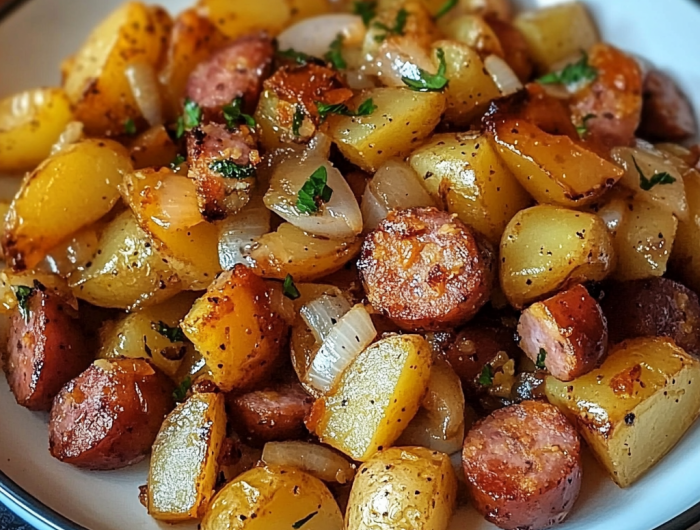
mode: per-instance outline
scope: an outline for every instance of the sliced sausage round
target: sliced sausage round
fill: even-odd
[[[520,337],[520,347],[533,362],[540,364],[540,368],[546,367],[553,376],[563,381],[570,381],[594,369],[601,361],[606,353],[608,338],[607,321],[598,303],[588,292],[585,287],[578,285],[541,302],[533,304],[522,313],[518,326],[518,333]]]
[[[547,403],[535,401],[526,401],[497,411],[473,426],[464,441],[463,466],[468,491],[475,507],[487,520],[506,530],[526,529],[537,530],[548,528],[564,520],[571,510],[579,494],[581,482],[580,440],[574,428],[557,408]]]
[[[680,283],[664,278],[655,278],[608,285],[604,290],[605,294],[601,304],[608,321],[610,340],[614,344],[630,338],[649,336],[653,337],[662,336],[674,340],[679,347],[696,356],[700,355],[700,304],[697,294]]]
[[[39,284],[33,288],[22,313],[19,307],[15,309],[12,315],[7,348],[5,356],[5,372],[10,388],[19,404],[35,411],[49,411],[54,398],[65,384],[88,367],[93,360],[93,356],[80,329],[76,314],[61,297]]]
[[[262,88],[263,81],[269,75],[274,51],[272,41],[265,35],[254,35],[243,37],[215,53],[206,61],[198,65],[189,77],[186,92],[188,97],[206,109],[219,109],[240,97],[244,97],[244,107],[251,112],[255,107]]]
[[[55,398],[50,417],[50,452],[55,458],[78,467],[97,470],[110,470],[124,467],[142,460],[149,452],[164,419],[174,406],[173,393],[174,385],[165,375],[144,359],[119,359],[111,361],[101,360],[97,361],[79,376],[68,383]]]
[[[453,215],[431,208],[415,208],[394,211],[365,239],[358,264],[358,268],[369,302],[403,329],[410,330],[441,330],[469,321],[489,299],[493,278],[493,260],[491,251],[484,247],[471,229]]]
[[[670,77],[659,71],[653,70],[646,76],[643,87],[643,104],[641,125],[639,131],[639,135],[654,142],[679,142],[695,136],[697,132],[697,125],[694,111],[689,101]]]

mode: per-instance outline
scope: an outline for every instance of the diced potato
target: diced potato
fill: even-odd
[[[588,50],[599,41],[599,35],[595,25],[583,3],[577,2],[572,2],[545,8],[535,11],[522,13],[516,17],[515,24],[522,33],[528,43],[532,56],[542,73],[549,71],[552,67],[571,57]]]
[[[232,271],[224,272],[209,288],[206,294],[197,300],[181,325],[184,332],[203,356],[212,372],[212,380],[224,391],[245,389],[255,385],[265,378],[274,367],[285,339],[286,324],[270,307],[269,291],[264,281],[244,266],[239,265]]]
[[[401,88],[377,88],[361,92],[347,104],[351,108],[356,108],[367,99],[372,99],[377,108],[370,116],[352,117],[335,115],[328,119],[329,133],[345,157],[364,170],[374,172],[385,162],[391,158],[407,156],[416,145],[427,137],[437,125],[445,108],[445,95],[438,92],[417,92]]]
[[[287,3],[290,9],[291,17],[290,24],[312,17],[324,14],[329,12],[338,4],[338,0],[287,0]]]
[[[332,446],[356,460],[365,461],[384,448],[391,446],[405,428],[418,410],[429,381],[432,357],[429,345],[420,335],[395,335],[380,340],[363,351],[345,371],[336,387],[315,403],[308,424],[322,442]]]
[[[51,148],[72,118],[72,112],[69,100],[62,89],[36,89],[19,93],[0,100],[0,173],[22,173],[32,170],[50,154]]]
[[[276,232],[268,233],[257,240],[250,255],[257,273],[266,278],[277,279],[284,279],[289,273],[298,281],[314,281],[339,270],[359,252],[362,242],[359,238],[346,241],[339,241],[316,237],[310,235],[289,223],[282,223]]]
[[[694,169],[686,172],[683,178],[688,203],[689,215],[688,221],[679,221],[670,261],[673,267],[685,284],[697,292],[700,292],[700,237],[697,237],[700,233],[700,172]]]
[[[178,153],[178,148],[168,134],[164,126],[160,125],[151,128],[147,130],[134,139],[130,146],[131,158],[135,169],[153,168],[157,168],[170,165],[173,161]]]
[[[477,133],[437,134],[426,144],[411,155],[409,162],[413,168],[421,177],[421,181],[434,199],[445,206],[449,212],[456,213],[463,222],[485,235],[493,243],[498,243],[507,224],[516,213],[529,205],[532,200],[502,161],[485,135]]]
[[[217,494],[201,524],[202,530],[257,530],[272,529],[343,530],[343,517],[335,500],[325,484],[318,479],[293,467],[265,466],[251,469],[229,483]]]
[[[672,449],[700,414],[700,387],[697,383],[700,373],[700,362],[675,345],[669,338],[640,338],[623,342],[613,349],[601,367],[571,382],[561,382],[550,376],[546,380],[546,393],[549,400],[563,411],[577,427],[596,457],[619,486],[626,487],[632,484]]]
[[[483,15],[492,15],[506,20],[510,18],[511,14],[510,0],[458,0],[455,5],[449,12],[450,16],[457,16],[465,13]],[[437,14],[446,4],[446,0],[421,0],[421,2],[429,11],[433,15]],[[385,8],[396,7],[406,0],[378,0],[378,6],[380,9]]]
[[[25,178],[21,189],[13,201],[5,222],[5,231],[3,246],[8,261],[16,269],[32,268],[45,257],[48,251],[82,228],[93,223],[108,213],[119,199],[118,185],[132,168],[128,153],[120,144],[107,140],[86,140],[67,147],[44,162]]]
[[[101,345],[97,358],[108,359],[123,357],[148,359],[170,377],[174,378],[187,353],[193,347],[187,340],[173,340],[164,334],[169,332],[171,336],[180,332],[179,326],[181,321],[191,308],[195,298],[194,293],[184,293],[167,301],[124,316],[117,321],[108,323],[101,331]]]
[[[519,309],[529,304],[575,284],[590,281],[601,281],[613,270],[615,254],[612,238],[602,220],[595,215],[547,205],[541,205],[518,212],[506,228],[500,245],[500,285],[510,304]]]
[[[203,356],[194,348],[188,348],[185,357],[182,361],[178,370],[174,377],[174,380],[180,382],[185,380],[189,377],[191,381],[193,381],[201,377],[204,379],[212,380],[211,371],[207,365]]]
[[[159,191],[166,180],[172,177],[179,178],[167,167],[158,171],[152,170],[142,170],[126,176],[121,187],[122,196],[134,213],[142,229],[151,236],[159,251],[168,257],[171,264],[187,287],[193,290],[205,289],[221,270],[218,252],[219,231],[216,225],[204,221],[187,229],[174,227],[171,223],[163,221],[164,214],[158,199]]]
[[[141,114],[125,72],[127,64],[140,62],[156,68],[165,51],[172,22],[164,8],[148,7],[139,2],[127,2],[117,9],[95,28],[85,43],[75,56],[64,82],[64,88],[75,109],[76,119],[83,122],[88,133],[92,135],[119,135],[124,133],[124,126],[128,119],[139,120]]]
[[[496,34],[482,16],[476,15],[464,15],[453,17],[444,17],[440,21],[441,28],[449,39],[455,40],[467,45],[484,57],[493,54],[503,57],[504,51]]]
[[[183,285],[163,254],[156,249],[147,235],[140,227],[130,211],[126,211],[115,218],[102,232],[91,266],[73,274],[70,279],[70,285],[77,297],[97,306],[132,310],[136,308],[160,303],[183,290]]]
[[[202,11],[217,27],[226,37],[235,38],[247,34],[264,31],[273,36],[289,25],[292,17],[290,0],[257,0],[252,2],[224,0],[199,0],[198,5]]]
[[[213,495],[218,473],[218,458],[226,433],[227,421],[223,394],[215,393],[195,394],[179,405],[166,418],[153,446],[148,479],[148,511],[151,516],[159,520],[174,523],[202,517]]]
[[[413,530],[446,530],[456,505],[457,489],[457,478],[449,457],[445,454],[422,447],[395,447],[379,452],[362,465],[353,484],[346,513],[347,528],[355,530],[392,530],[398,528],[409,528]]]

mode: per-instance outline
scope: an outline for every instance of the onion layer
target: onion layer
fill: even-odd
[[[155,71],[152,65],[144,62],[135,62],[129,64],[125,70],[125,74],[128,80],[133,94],[137,104],[143,116],[151,126],[159,125],[163,123],[162,110],[162,105],[160,95],[160,88]]]
[[[317,444],[295,441],[269,442],[263,447],[262,460],[266,465],[293,466],[306,472],[325,482],[336,482],[342,484],[349,483],[355,475],[355,466],[339,454],[329,448]]]
[[[67,147],[79,141],[83,138],[83,130],[84,126],[82,122],[76,121],[70,121],[67,125],[63,132],[60,135],[58,139],[51,149],[51,155],[54,155],[63,150]]]
[[[261,204],[259,199],[251,198],[251,202],[238,213],[222,222],[218,248],[220,264],[224,270],[231,270],[238,264],[251,265],[248,255],[256,239],[270,231],[271,212]]]
[[[351,307],[348,301],[342,296],[337,296],[323,295],[303,306],[300,310],[300,316],[311,330],[318,342],[321,343],[327,338],[332,328],[339,322],[342,317],[350,311]]]
[[[163,179],[156,191],[158,203],[162,215],[154,220],[162,226],[175,229],[187,229],[203,222],[198,203],[196,187],[192,180],[186,177],[173,174]]]
[[[507,63],[501,58],[495,55],[489,55],[484,62],[484,66],[491,76],[503,96],[508,96],[522,89],[523,86],[519,79]]]
[[[328,14],[306,19],[291,26],[281,33],[277,38],[280,50],[292,49],[312,56],[322,58],[339,34],[344,36],[344,46],[357,46],[363,41],[366,30],[360,16],[348,14]]]

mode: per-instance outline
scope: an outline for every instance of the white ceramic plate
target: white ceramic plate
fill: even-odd
[[[155,530],[163,526],[149,518],[137,498],[139,485],[146,482],[147,464],[115,472],[83,472],[52,459],[47,450],[46,415],[34,414],[16,405],[4,377],[0,377],[0,501],[41,529],[77,530],[82,526],[91,530]],[[663,530],[685,530],[700,519],[700,427],[699,422],[673,451],[637,484],[625,491],[617,488],[589,457],[585,464],[582,494],[572,514],[559,530],[651,530],[663,525]],[[26,88],[59,84],[59,62],[77,49],[93,26],[123,0],[24,0],[0,22],[0,97]],[[696,109],[700,109],[700,18],[700,3],[683,0],[588,0],[606,40],[646,58],[673,74],[693,100]],[[487,530],[495,528],[469,509],[464,509],[454,518],[451,529]],[[176,13],[193,0],[154,0]],[[520,5],[528,7],[553,5],[560,0],[520,0]]]

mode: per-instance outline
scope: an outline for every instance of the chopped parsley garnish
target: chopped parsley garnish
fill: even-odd
[[[216,160],[209,165],[209,169],[218,173],[227,178],[244,179],[256,176],[255,167],[251,164],[243,166],[237,164],[231,160],[225,159],[220,160]]]
[[[185,336],[183,331],[178,327],[171,327],[166,324],[162,321],[157,322],[159,323],[152,323],[152,328],[160,334],[167,338],[171,343],[184,342],[185,340]]]
[[[173,392],[173,397],[176,402],[181,402],[185,400],[187,393],[190,389],[192,385],[192,381],[190,376],[187,376]]]
[[[492,367],[487,363],[482,369],[481,373],[478,379],[478,383],[482,386],[488,387],[493,385],[493,376],[494,376]]]
[[[289,273],[285,278],[283,284],[283,294],[288,298],[292,300],[296,300],[300,297],[300,293],[297,288],[292,277]]]
[[[457,6],[460,0],[447,0],[443,5],[438,11],[435,16],[435,20],[442,18],[444,16]]]
[[[184,104],[184,114],[178,118],[176,129],[176,139],[181,139],[185,132],[197,127],[200,123],[202,118],[202,110],[196,102],[186,97]]]
[[[171,161],[170,166],[171,169],[176,169],[185,162],[186,162],[186,158],[182,155],[181,154],[177,154],[175,158]]]
[[[303,124],[304,118],[305,118],[305,114],[303,109],[300,105],[296,105],[292,125],[292,131],[295,136],[300,136],[300,129]]]
[[[128,118],[125,122],[124,125],[124,129],[126,134],[130,136],[134,136],[137,132],[137,129],[134,121],[132,118]]]
[[[358,107],[357,111],[352,111],[344,104],[339,104],[331,105],[320,102],[316,102],[317,107],[321,120],[325,120],[329,114],[333,114],[352,117],[367,116],[372,114],[377,108],[377,107],[371,98],[366,100]]]
[[[542,370],[545,369],[545,361],[547,356],[547,352],[544,348],[540,348],[537,358],[536,363],[535,363],[537,368]]]
[[[318,511],[311,513],[304,518],[296,522],[291,527],[295,530],[301,529],[301,528],[318,514]]]
[[[587,82],[595,80],[598,75],[598,70],[588,64],[588,55],[584,52],[582,57],[578,62],[567,65],[564,69],[559,72],[550,73],[540,78],[538,82],[542,84],[563,84],[570,88],[574,87],[583,82]]]
[[[597,115],[593,114],[588,114],[583,117],[581,125],[575,127],[579,136],[579,137],[583,138],[588,132],[588,128],[587,123],[588,121],[597,117]]]
[[[408,18],[408,11],[403,8],[398,11],[393,27],[390,27],[381,22],[375,22],[373,26],[387,32],[384,34],[376,35],[374,39],[378,42],[382,42],[390,35],[403,35]]]
[[[342,49],[343,45],[344,37],[340,32],[330,46],[330,50],[323,57],[330,63],[338,70],[342,70],[347,68],[347,64],[342,55]]]
[[[439,67],[436,74],[431,74],[419,68],[420,77],[416,80],[403,76],[402,81],[411,89],[415,91],[428,92],[438,92],[444,90],[450,81],[445,77],[446,69],[446,64],[444,50],[438,47],[437,54],[439,62]]]
[[[656,173],[650,179],[645,176],[636,159],[632,157],[636,169],[640,177],[640,186],[643,190],[648,191],[658,184],[662,185],[675,183],[676,180],[673,176],[666,172]]]
[[[25,322],[28,322],[30,315],[30,311],[28,306],[29,300],[36,289],[26,286],[18,285],[20,286],[13,286],[12,288],[14,292],[16,298],[18,302],[19,311]]]
[[[328,202],[331,198],[333,191],[327,184],[327,170],[325,166],[320,166],[309,178],[299,191],[296,206],[299,212],[312,214],[318,212],[319,208],[319,202]]]
[[[354,14],[358,15],[362,18],[364,25],[368,27],[372,19],[376,17],[377,1],[355,1],[354,3],[353,10]]]
[[[295,62],[300,65],[305,65],[311,63],[317,63],[325,64],[320,59],[311,56],[305,53],[297,51],[291,48],[287,50],[278,50],[277,53],[278,56]]]
[[[252,130],[256,125],[255,119],[251,116],[242,112],[243,98],[240,97],[235,99],[230,104],[223,106],[223,115],[229,129],[235,129],[242,121],[249,126]]]

